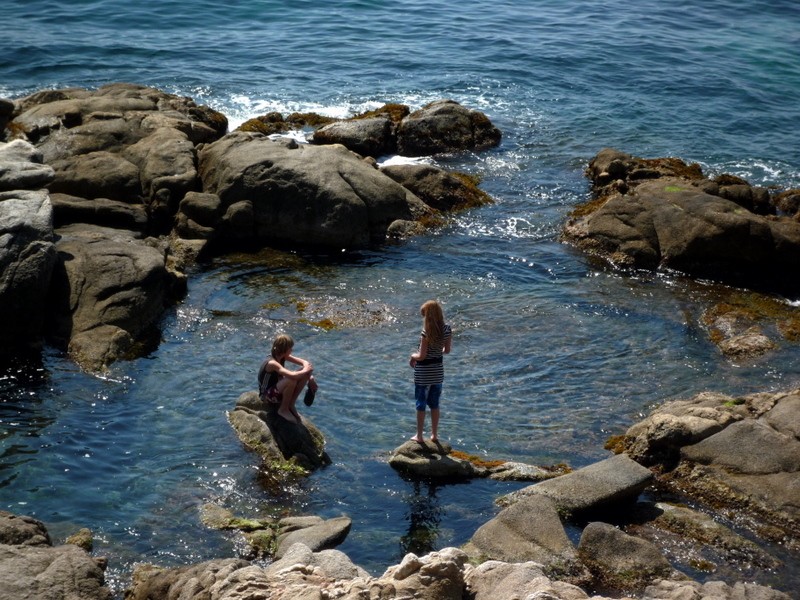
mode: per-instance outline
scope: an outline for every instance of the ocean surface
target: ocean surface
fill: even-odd
[[[533,1],[351,0],[342,2],[161,0],[154,2],[5,0],[5,30],[0,39],[0,96],[13,98],[49,88],[90,87],[121,81],[150,85],[209,105],[229,116],[232,129],[248,118],[271,112],[313,111],[341,118],[394,101],[417,107],[446,97],[486,113],[503,132],[503,144],[491,151],[425,159],[433,164],[477,174],[496,203],[457,216],[448,226],[401,244],[340,256],[260,255],[225,257],[192,272],[186,299],[164,316],[162,343],[145,358],[117,364],[103,377],[83,373],[59,351],[47,348],[39,361],[19,360],[0,369],[0,508],[43,520],[57,543],[82,526],[95,532],[95,554],[109,557],[108,581],[119,597],[137,562],[169,566],[238,555],[244,546],[237,536],[204,528],[199,507],[214,502],[244,516],[299,514],[352,517],[353,529],[340,549],[375,575],[406,554],[461,544],[498,511],[493,499],[525,484],[478,481],[456,486],[405,481],[387,465],[388,453],[414,433],[412,373],[406,362],[420,331],[419,305],[439,297],[455,333],[442,402],[441,437],[460,449],[488,457],[578,468],[608,456],[602,445],[662,402],[708,390],[738,394],[800,386],[800,344],[787,342],[761,359],[737,362],[722,357],[700,324],[701,313],[721,290],[671,274],[622,274],[609,271],[558,240],[569,210],[589,197],[583,169],[598,150],[610,146],[643,157],[675,156],[701,164],[706,174],[733,173],[757,185],[800,188],[800,2],[788,1]],[[260,479],[257,457],[243,448],[225,418],[240,394],[256,387],[256,372],[276,332],[294,335],[297,354],[313,361],[321,389],[312,408],[299,408],[325,432],[333,464],[290,489],[273,490]],[[800,559],[772,547],[785,566],[773,573],[740,567],[690,575],[700,578],[758,581],[789,591],[800,588]],[[328,316],[348,323],[330,330],[313,324]]]

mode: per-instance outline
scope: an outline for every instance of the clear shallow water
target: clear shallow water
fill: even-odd
[[[237,553],[239,541],[200,525],[199,506],[214,501],[243,514],[291,513],[351,516],[354,528],[341,549],[375,574],[399,560],[405,551],[462,544],[495,512],[494,497],[522,485],[485,482],[435,487],[404,481],[386,465],[387,454],[414,431],[411,374],[406,361],[419,331],[418,306],[428,297],[440,297],[455,330],[454,351],[448,359],[441,434],[460,449],[499,458],[578,467],[607,456],[602,444],[662,401],[706,390],[741,393],[800,385],[799,346],[787,343],[764,359],[738,365],[721,357],[697,322],[714,289],[668,276],[621,276],[598,268],[557,238],[567,214],[589,191],[581,172],[597,150],[610,145],[641,156],[675,156],[700,162],[708,173],[731,172],[763,185],[800,187],[798,26],[800,11],[795,3],[605,3],[602,10],[577,2],[348,2],[331,5],[308,2],[177,3],[47,2],[10,2],[11,25],[0,43],[0,95],[14,97],[42,89],[132,81],[193,97],[226,113],[233,124],[272,110],[313,110],[342,117],[392,100],[417,106],[446,96],[486,112],[505,134],[501,147],[482,154],[440,158],[438,164],[479,174],[497,203],[459,216],[448,227],[401,245],[342,257],[238,257],[218,261],[193,273],[187,299],[164,317],[162,345],[148,357],[114,366],[105,379],[85,375],[56,352],[46,351],[40,363],[10,366],[0,378],[0,508],[38,517],[57,539],[85,525],[95,531],[97,553],[110,557],[109,579],[117,591],[124,587],[134,562],[181,564]],[[261,485],[255,456],[242,448],[225,419],[240,393],[255,387],[255,372],[274,334],[286,330],[296,338],[298,353],[313,360],[322,387],[316,403],[305,413],[325,432],[333,464],[293,489],[277,493]],[[346,326],[327,331],[309,324],[329,314],[378,317],[371,326]],[[796,556],[779,575],[744,573],[792,590],[800,575]]]

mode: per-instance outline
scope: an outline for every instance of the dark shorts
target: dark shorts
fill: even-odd
[[[442,388],[442,384],[423,385],[415,384],[416,411],[426,411],[426,406],[432,409],[438,409]]]
[[[281,402],[282,396],[281,392],[275,387],[269,387],[264,393],[261,398],[262,402],[276,403],[276,404]]]

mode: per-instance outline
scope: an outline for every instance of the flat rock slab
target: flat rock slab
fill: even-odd
[[[568,474],[543,481],[514,492],[506,497],[509,503],[515,502],[526,496],[540,494],[550,497],[555,503],[560,513],[569,515],[612,506],[616,504],[634,501],[652,480],[653,476],[650,470],[640,465],[624,454],[620,454]]]

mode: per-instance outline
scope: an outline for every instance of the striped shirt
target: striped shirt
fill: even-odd
[[[427,385],[442,384],[444,377],[443,358],[443,349],[452,334],[450,325],[445,325],[443,331],[443,338],[441,344],[437,347],[428,346],[425,360],[417,361],[414,368],[414,383],[417,385]],[[420,336],[427,337],[424,329]]]

